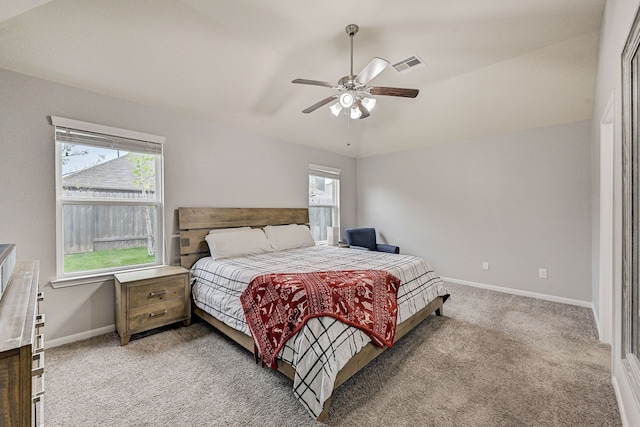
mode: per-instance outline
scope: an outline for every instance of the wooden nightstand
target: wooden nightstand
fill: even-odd
[[[121,338],[121,345],[127,345],[132,334],[146,331],[158,327],[181,321],[187,326],[191,321],[191,312],[189,271],[183,267],[175,266],[165,266],[151,269],[120,273],[114,274],[115,282],[115,316],[116,328]]]
[[[336,244],[320,243],[322,245],[339,248],[349,248],[349,245],[345,242],[340,242]]]

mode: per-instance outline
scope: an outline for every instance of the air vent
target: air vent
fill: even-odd
[[[413,68],[425,66],[426,64],[416,54],[392,65],[398,72],[405,72]]]

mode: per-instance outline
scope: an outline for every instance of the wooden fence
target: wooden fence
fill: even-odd
[[[332,225],[333,207],[315,206],[309,206],[310,229],[313,236],[316,241],[323,241],[327,240],[327,227]]]
[[[130,248],[147,246],[147,232],[145,216],[145,208],[141,206],[88,205],[64,205],[63,212],[65,225],[64,230],[64,248],[65,254],[71,254],[105,250]],[[157,225],[157,217],[155,208],[149,208],[154,236]]]

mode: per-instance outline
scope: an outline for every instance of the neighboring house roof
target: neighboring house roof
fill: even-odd
[[[134,156],[130,153],[129,154],[110,160],[104,162],[78,172],[67,175],[63,177],[63,188],[69,190],[91,190],[114,191],[142,192],[142,185],[135,183],[140,179],[134,172],[136,164],[130,159]],[[150,191],[153,191],[153,185]]]

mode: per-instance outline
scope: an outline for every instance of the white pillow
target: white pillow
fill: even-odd
[[[316,244],[314,239],[308,227],[303,225],[289,224],[290,225],[274,226],[268,226],[264,227],[264,232],[275,251],[297,248],[303,248],[313,246]]]
[[[210,230],[208,234],[217,234],[230,232],[234,232],[251,229],[252,228],[247,226],[248,227],[223,228],[219,229],[214,229]]]
[[[272,252],[273,250],[263,231],[257,228],[255,229],[242,230],[234,232],[207,234],[206,239],[213,259],[218,259]]]

